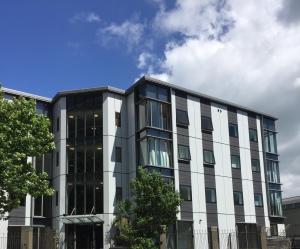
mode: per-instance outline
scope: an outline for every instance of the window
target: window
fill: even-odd
[[[237,139],[238,135],[238,126],[239,125],[230,123],[229,126],[229,136],[232,137],[236,137]]]
[[[206,188],[205,190],[206,198],[206,202],[209,203],[216,203],[216,190],[213,188]]]
[[[44,215],[42,213],[42,197],[36,197],[38,198],[34,198],[34,216],[40,216]]]
[[[266,152],[270,153],[277,154],[277,148],[276,137],[276,133],[267,131],[266,130],[264,134],[265,140],[265,148]]]
[[[189,121],[188,114],[187,112],[182,110],[176,109],[176,121],[177,125],[187,126],[189,125]]]
[[[42,173],[43,171],[43,156],[37,156],[35,160],[35,168],[37,173]]]
[[[202,130],[211,132],[212,130],[213,132],[213,127],[211,118],[210,117],[202,116],[201,117],[201,124]]]
[[[60,122],[59,117],[57,117],[56,122],[56,130],[58,133],[60,126]]]
[[[73,175],[75,172],[75,155],[74,148],[71,149],[71,147],[68,151],[68,174],[69,174]]]
[[[278,236],[278,228],[277,224],[270,224],[270,228],[271,236]]]
[[[76,154],[77,158],[76,163],[77,163],[76,168],[77,171],[75,172],[80,174],[84,173],[84,151],[79,150],[78,149]]]
[[[255,129],[249,129],[249,135],[250,141],[254,142],[258,142],[257,130]]]
[[[183,199],[185,201],[192,201],[191,186],[185,185],[180,185],[180,193],[181,199]]]
[[[59,192],[57,191],[56,190],[55,199],[56,206],[58,206],[59,200]]]
[[[258,207],[263,207],[263,199],[262,194],[254,194],[255,206]]]
[[[279,166],[278,162],[276,161],[268,160],[266,161],[267,167],[267,174],[268,182],[275,183],[280,183]]]
[[[259,159],[251,159],[252,169],[253,172],[260,172],[260,163]]]
[[[150,84],[146,84],[140,88],[139,91],[139,98],[147,97],[160,100],[163,101],[169,101],[169,89],[167,88],[162,87]]]
[[[171,167],[172,157],[171,142],[167,140],[152,137],[148,137],[140,141],[140,151],[139,155],[140,159],[139,161],[140,165],[148,165],[155,166],[164,167],[168,168]]]
[[[60,160],[59,156],[59,152],[57,150],[56,155],[56,166],[59,166],[59,158]]]
[[[264,118],[263,123],[264,129],[275,131],[275,121],[270,119]]]
[[[231,155],[231,164],[232,168],[238,168],[239,170],[240,166],[240,156],[238,155]]]
[[[115,126],[120,127],[121,127],[121,116],[119,112],[115,112]]]
[[[235,192],[233,192],[234,200],[234,204],[237,205],[243,205],[243,196],[242,192],[233,191]]]
[[[214,151],[204,150],[203,151],[204,164],[214,165],[215,164],[215,160],[213,152]]]
[[[93,137],[94,135],[94,117],[93,113],[88,113],[86,116],[86,137]]]
[[[68,116],[68,138],[73,138],[74,140],[75,136],[75,119],[74,115],[69,114],[71,115]]]
[[[190,160],[190,154],[189,147],[187,146],[182,145],[178,145],[178,159],[183,160]]]
[[[116,187],[116,202],[122,201],[122,187]]]
[[[115,149],[115,161],[118,162],[122,162],[122,148],[120,147],[115,147],[116,151]]]
[[[281,192],[279,191],[269,191],[270,195],[270,205],[271,215],[274,216],[282,216],[282,207]]]

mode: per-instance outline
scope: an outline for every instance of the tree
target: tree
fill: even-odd
[[[119,203],[116,210],[115,226],[118,231],[114,237],[114,241],[119,245],[126,246],[132,249],[154,249],[159,248],[155,242],[159,237],[160,234],[165,233],[168,227],[176,222],[177,218],[178,208],[181,202],[179,193],[174,190],[174,184],[170,182],[168,184],[157,172],[149,173],[141,167],[139,167],[137,177],[131,183],[131,201],[124,201]]]
[[[53,194],[53,190],[49,186],[48,177],[47,173],[37,173],[33,167],[31,162],[27,161],[29,157],[40,156],[54,149],[53,135],[50,131],[50,120],[45,116],[36,114],[36,104],[34,100],[29,100],[22,97],[13,99],[11,102],[4,99],[2,92],[0,92],[0,214],[3,214],[19,206],[21,200],[28,194],[37,197],[43,195],[49,196]]]

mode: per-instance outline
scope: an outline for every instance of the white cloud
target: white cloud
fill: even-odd
[[[93,12],[86,13],[88,12],[81,12],[76,14],[68,20],[72,23],[82,22],[91,23],[99,23],[101,21],[100,16]]]
[[[97,34],[98,38],[102,45],[106,45],[105,46],[114,44],[124,43],[126,44],[128,49],[130,50],[135,46],[137,46],[140,42],[141,41],[144,30],[144,25],[138,22],[134,21],[127,20],[120,24],[112,23],[109,25],[98,30]]]
[[[285,191],[284,195],[290,195],[294,193],[300,176],[300,159],[299,155],[300,141],[300,117],[299,113],[300,99],[299,83],[300,73],[300,23],[295,21],[295,17],[288,1],[278,0],[255,0],[246,2],[238,0],[219,1],[215,0],[177,0],[174,8],[168,10],[160,8],[155,19],[155,27],[163,33],[179,34],[183,36],[183,41],[172,40],[167,43],[158,69],[153,71],[154,66],[141,60],[138,62],[154,76],[190,88],[267,112],[279,117],[278,127],[279,133],[278,140],[281,163],[282,180]],[[292,146],[288,145],[292,140]],[[289,20],[293,25],[288,24]]]

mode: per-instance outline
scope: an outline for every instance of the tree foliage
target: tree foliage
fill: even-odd
[[[34,100],[29,100],[22,97],[13,99],[12,101],[6,101],[0,91],[0,215],[19,206],[21,200],[28,194],[37,197],[43,195],[52,195],[53,191],[49,186],[48,177],[47,173],[37,173],[30,162],[28,162],[28,157],[40,156],[54,149],[53,135],[50,131],[50,120],[45,116],[36,114],[36,104]]]
[[[160,247],[156,243],[160,234],[166,232],[166,228],[175,223],[177,218],[178,208],[181,202],[179,193],[175,191],[173,183],[167,183],[157,172],[149,173],[140,166],[137,177],[131,183],[131,201],[123,201],[118,204],[116,211],[115,226],[118,231],[114,237],[114,241],[119,245],[125,246],[132,249],[155,249]]]

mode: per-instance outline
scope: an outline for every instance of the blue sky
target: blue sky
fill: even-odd
[[[109,84],[123,88],[128,87],[142,72],[137,66],[138,51],[129,50],[122,41],[116,40],[111,46],[112,40],[108,44],[102,45],[101,37],[97,37],[97,30],[114,23],[119,24],[127,20],[137,20],[143,24],[150,21],[158,7],[147,1],[138,0],[132,1],[121,1],[117,0],[103,1],[96,0],[82,1],[77,0],[51,1],[41,1],[27,0],[25,1],[2,1],[0,9],[0,32],[1,36],[0,49],[0,81],[4,86],[51,97],[59,90],[96,86]],[[98,18],[89,22],[83,20],[87,15],[92,13]]]

